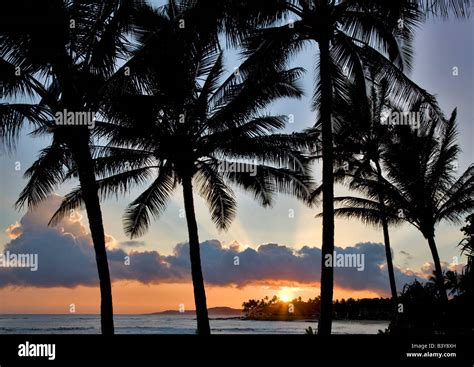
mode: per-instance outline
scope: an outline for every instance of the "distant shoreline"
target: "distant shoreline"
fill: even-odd
[[[227,307],[212,307],[207,310],[211,320],[231,320],[254,321],[287,321],[312,322],[318,321],[318,317],[308,317],[308,315],[288,315],[288,314],[255,316],[251,317],[245,314],[243,310]],[[169,316],[195,316],[196,314],[195,310],[186,310],[181,312],[178,310],[167,310],[165,311],[143,314],[145,316],[152,316],[156,315]],[[334,317],[334,320],[343,321],[390,321],[389,319],[379,318],[342,318]]]
[[[245,315],[241,309],[237,309],[229,307],[212,307],[207,309],[210,316],[225,316],[242,317]],[[195,315],[197,311],[193,310],[185,310],[181,311],[177,310],[165,310],[165,311],[142,314],[145,315]]]
[[[299,317],[287,318],[279,318],[275,317],[267,318],[253,318],[247,317],[242,313],[234,315],[209,314],[211,320],[230,320],[253,321],[282,321],[289,322],[293,321],[302,322],[313,322],[318,321],[318,318]],[[126,313],[118,313],[113,316],[168,316],[195,316],[195,310],[190,310],[185,312],[181,312],[174,310],[167,310],[167,311],[148,313],[138,313],[134,314]],[[50,314],[38,313],[28,314],[0,314],[0,317],[36,316],[70,316],[74,317],[89,316],[100,317],[100,314],[83,314],[77,313],[73,314],[67,313],[52,313]],[[339,321],[391,321],[388,319],[355,318],[337,318],[337,317],[332,320]]]

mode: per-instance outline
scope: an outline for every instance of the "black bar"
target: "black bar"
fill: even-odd
[[[128,361],[146,360],[150,361],[191,360],[279,360],[294,361],[298,360],[385,361],[392,360],[418,364],[422,363],[441,364],[448,366],[460,366],[459,361],[474,361],[473,346],[470,338],[440,337],[420,337],[404,338],[385,335],[336,335],[328,338],[309,335],[294,336],[286,335],[214,335],[207,337],[191,335],[117,335],[113,336],[91,335],[0,335],[0,367],[6,367],[17,365],[34,365],[38,362],[49,364],[56,364],[65,361],[117,360]],[[47,357],[18,357],[19,345],[28,342],[32,344],[55,344],[55,361],[49,361]],[[456,353],[456,357],[434,357],[430,356],[408,357],[406,353]],[[419,345],[426,345],[426,349],[420,350]],[[455,347],[448,346],[455,343]]]

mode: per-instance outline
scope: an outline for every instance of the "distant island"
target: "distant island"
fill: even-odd
[[[215,316],[236,317],[243,317],[244,315],[242,309],[237,309],[229,307],[212,307],[208,308],[208,312],[209,316]],[[155,312],[147,315],[195,315],[197,311],[193,310],[186,310],[182,312],[178,310],[167,310],[160,312]]]

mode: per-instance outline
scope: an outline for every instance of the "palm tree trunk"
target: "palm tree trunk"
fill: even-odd
[[[333,154],[332,107],[332,85],[331,70],[330,49],[329,39],[324,39],[319,42],[320,56],[321,107],[322,133],[322,150],[323,156],[322,160],[323,164],[322,173],[323,210],[322,229],[322,248],[321,271],[321,310],[318,325],[318,334],[323,335],[330,335],[332,326],[333,288],[334,279],[333,264],[326,266],[326,259],[328,255],[332,258],[334,254],[334,191]]]
[[[101,331],[103,335],[114,335],[113,305],[111,281],[105,244],[105,233],[103,225],[99,196],[98,195],[98,187],[95,175],[94,165],[89,145],[90,135],[88,128],[78,129],[76,134],[70,134],[68,144],[73,156],[74,161],[77,167],[79,180],[87,215],[96,258],[96,262],[99,278],[99,282],[101,298]],[[69,71],[59,69],[54,71],[58,78],[62,87],[62,100],[68,111],[82,111],[81,106],[76,104],[82,99],[75,94],[75,88],[71,85],[68,77],[65,77]],[[62,55],[67,59],[69,55]]]
[[[440,296],[442,300],[447,303],[448,299],[446,289],[445,287],[443,274],[437,249],[436,242],[435,244],[434,234],[427,236],[429,245],[432,255],[435,267],[436,280]]]
[[[469,255],[466,268],[464,275],[465,279],[465,289],[468,309],[474,309],[474,271],[473,256]],[[468,326],[474,329],[474,312],[469,312],[470,316],[468,322]]]
[[[392,298],[393,302],[396,302],[398,295],[396,285],[391,248],[389,232],[388,223],[386,215],[386,211],[385,198],[381,186],[378,191],[382,225],[383,231],[385,250],[386,255],[387,267]],[[375,161],[377,171],[378,179],[380,186],[382,183],[382,170],[379,162]]]
[[[97,184],[93,167],[92,159],[88,145],[79,147],[75,153],[75,159],[78,169],[79,179],[87,214],[94,247],[99,278],[101,298],[101,326],[102,334],[106,335],[110,335],[114,334],[113,308],[111,282],[108,264],[107,254],[105,244],[105,238]]]
[[[395,303],[398,297],[394,272],[393,262],[392,257],[390,240],[389,231],[388,225],[386,217],[382,217],[382,222],[384,241],[385,249],[387,264],[387,268],[389,277],[389,281],[392,299]]]
[[[194,207],[192,180],[190,176],[183,177],[183,195],[188,229],[191,267],[192,278],[197,320],[198,334],[203,335],[210,335],[210,330],[205,289],[201,265],[200,251],[200,247],[198,235],[198,230]]]

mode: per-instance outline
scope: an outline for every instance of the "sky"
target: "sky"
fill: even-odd
[[[238,215],[227,232],[219,232],[212,223],[207,207],[201,199],[196,198],[196,212],[202,249],[202,260],[209,307],[218,306],[238,307],[247,299],[274,295],[309,298],[319,295],[319,279],[321,236],[321,220],[314,217],[322,208],[308,208],[293,198],[281,195],[271,209],[260,208],[250,195],[237,191]],[[37,273],[24,269],[0,268],[0,313],[67,313],[73,303],[77,313],[97,313],[99,309],[99,296],[94,256],[85,213],[77,213],[53,229],[45,224],[63,196],[78,183],[66,183],[45,203],[31,212],[14,210],[13,204],[26,182],[22,175],[49,141],[28,136],[25,131],[15,153],[0,155],[0,252],[37,253],[40,260]],[[127,197],[103,202],[103,213],[113,285],[114,305],[116,313],[144,313],[178,308],[181,303],[188,309],[194,308],[190,281],[186,222],[182,215],[182,196],[178,190],[161,218],[152,224],[146,235],[134,241],[128,239],[122,230],[122,215],[127,204],[141,192],[138,187]],[[446,115],[458,107],[459,142],[463,151],[460,156],[459,171],[463,171],[474,161],[472,120],[474,108],[473,18],[467,21],[430,20],[417,34],[415,45],[415,60],[411,78],[437,97]],[[381,231],[358,222],[336,219],[335,251],[365,255],[365,269],[341,268],[335,270],[335,298],[388,296],[388,282]],[[425,277],[432,271],[431,256],[426,241],[418,231],[407,224],[391,230],[392,243],[398,288],[412,279]],[[272,114],[294,114],[294,123],[289,129],[299,131],[314,124],[315,114],[310,109],[317,49],[309,47],[292,60],[291,65],[304,67],[307,72],[301,81],[307,96],[299,101],[281,100],[271,107]],[[443,223],[437,227],[436,239],[443,265],[450,268],[463,261],[456,246],[462,237],[459,227]],[[231,51],[226,54],[226,67],[231,73],[239,63],[236,53]],[[318,182],[322,174],[316,168],[315,177]],[[345,193],[345,189],[338,187],[335,195]]]

